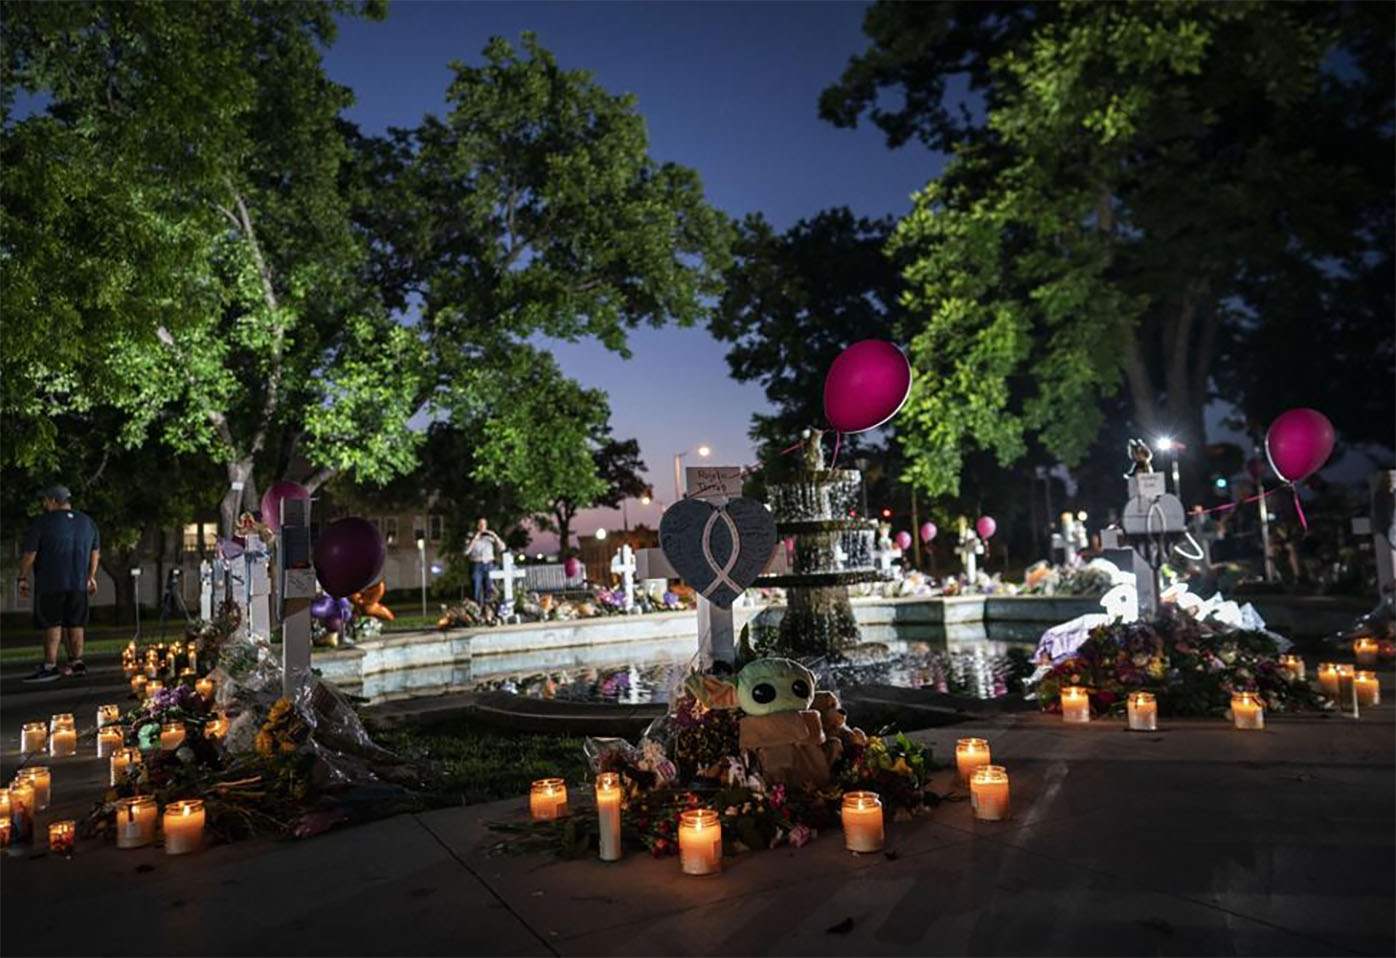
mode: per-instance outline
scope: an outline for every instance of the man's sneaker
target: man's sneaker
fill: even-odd
[[[42,665],[33,673],[22,681],[29,683],[44,683],[58,680],[61,676],[60,671],[55,666]]]
[[[70,663],[70,674],[77,676],[83,676],[87,674],[87,669],[85,663],[81,660],[75,660]]]

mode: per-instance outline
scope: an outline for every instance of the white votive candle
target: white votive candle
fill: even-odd
[[[185,740],[185,728],[183,722],[171,722],[161,725],[160,748],[164,751],[177,749]]]
[[[1231,701],[1234,725],[1237,729],[1250,730],[1264,729],[1264,711],[1260,701],[1255,695],[1249,692],[1233,693]]]
[[[110,757],[110,785],[115,786],[125,783],[131,768],[142,762],[140,750],[134,748],[117,748]]]
[[[117,847],[123,849],[139,848],[151,844],[155,836],[158,809],[154,797],[146,795],[117,799],[115,815],[116,821]]]
[[[21,737],[21,753],[34,753],[44,750],[47,742],[47,728],[43,722],[31,722],[22,724]]]
[[[99,706],[97,710],[97,725],[99,729],[104,726],[119,723],[121,716],[121,711],[119,705],[109,704]]]
[[[848,850],[859,852],[875,852],[883,849],[885,838],[883,808],[879,795],[871,791],[852,791],[844,794],[841,809],[841,820],[845,838],[845,845]]]
[[[1147,692],[1131,692],[1127,699],[1128,729],[1138,731],[1157,731],[1157,702],[1154,694]]]
[[[1090,721],[1090,710],[1088,693],[1086,689],[1078,686],[1068,686],[1061,689],[1061,705],[1062,715],[1065,722],[1082,723]]]
[[[1358,709],[1355,687],[1355,676],[1353,667],[1346,664],[1338,664],[1336,668],[1338,689],[1336,697],[1339,710],[1343,711],[1354,710]]]
[[[529,805],[532,820],[538,821],[555,819],[568,814],[568,797],[565,781],[560,778],[550,778],[535,781],[531,784]]]
[[[1379,645],[1376,639],[1369,637],[1358,637],[1353,644],[1354,654],[1358,665],[1367,666],[1376,666],[1378,657]]]
[[[599,774],[596,781],[596,800],[599,822],[599,858],[604,861],[617,861],[622,857],[621,830],[622,784],[620,774],[612,771]]]
[[[138,698],[144,698],[146,688],[148,681],[146,675],[138,673],[131,677],[130,684],[131,693]]]
[[[1377,674],[1373,671],[1357,670],[1354,676],[1354,688],[1358,704],[1362,706],[1376,706],[1380,704],[1380,688]]]
[[[98,758],[110,757],[116,750],[122,747],[123,739],[123,729],[119,726],[109,726],[97,730],[96,753]]]
[[[692,809],[681,813],[679,819],[679,850],[682,873],[693,875],[709,875],[721,872],[722,854],[722,836],[720,820],[716,812],[708,809]]]
[[[15,777],[15,781],[26,783],[32,787],[34,795],[34,807],[39,810],[47,809],[51,802],[52,779],[50,771],[46,766],[32,766],[20,770]]]
[[[206,700],[211,702],[214,695],[215,683],[211,678],[205,677],[199,679],[195,682],[194,687],[197,693]]]
[[[984,821],[998,821],[1008,817],[1010,806],[1009,777],[1002,766],[988,765],[976,769],[971,779],[971,803],[975,818]]]
[[[8,821],[11,813],[11,807],[10,792],[8,788],[0,788],[0,821]]]
[[[166,806],[163,817],[165,852],[170,855],[186,854],[196,851],[202,846],[205,821],[204,801],[196,799],[190,799],[173,802]]]
[[[974,769],[990,763],[991,757],[991,750],[987,740],[980,738],[963,738],[957,740],[955,753],[957,770],[961,784],[967,785]]]

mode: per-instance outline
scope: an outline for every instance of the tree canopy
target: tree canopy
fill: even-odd
[[[702,319],[726,261],[729,225],[704,200],[694,172],[650,159],[644,125],[632,97],[609,94],[584,71],[565,71],[528,35],[519,51],[500,38],[488,43],[482,66],[455,65],[446,114],[382,138],[365,137],[342,119],[353,94],[324,76],[320,52],[333,38],[335,13],[381,14],[378,8],[284,3],[224,5],[96,2],[80,4],[11,4],[5,8],[3,207],[4,307],[15,337],[4,353],[3,412],[11,423],[4,463],[53,465],[60,457],[53,414],[107,406],[122,412],[120,439],[135,446],[155,430],[175,449],[206,454],[226,470],[225,518],[257,501],[258,482],[291,477],[314,487],[337,473],[378,484],[414,468],[422,419],[456,415],[471,423],[519,398],[511,390],[531,356],[531,337],[594,338],[623,352],[627,328]],[[19,115],[12,108],[19,93],[49,97],[46,108]],[[311,474],[289,474],[297,463],[310,463]]]
[[[905,338],[918,377],[897,425],[915,483],[931,493],[955,491],[966,451],[981,448],[1010,463],[1037,441],[1067,465],[1078,463],[1102,428],[1106,409],[1123,386],[1137,430],[1173,434],[1201,447],[1206,403],[1223,398],[1260,417],[1294,400],[1325,408],[1346,438],[1389,440],[1389,402],[1358,398],[1335,384],[1362,380],[1388,389],[1392,374],[1392,9],[1388,4],[1321,4],[878,3],[864,21],[873,45],[820,100],[824,116],[847,126],[869,113],[894,146],[913,138],[954,153],[942,176],[924,188],[892,239],[891,252],[905,262]],[[904,95],[891,109],[881,95],[893,87]]]

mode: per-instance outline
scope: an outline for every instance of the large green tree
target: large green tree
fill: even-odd
[[[1078,463],[1100,432],[1112,397],[1123,388],[1135,429],[1176,435],[1198,450],[1206,437],[1202,410],[1217,398],[1256,408],[1300,401],[1326,407],[1347,439],[1389,439],[1389,407],[1343,396],[1337,381],[1391,384],[1392,102],[1392,6],[1372,4],[1153,3],[1005,3],[877,4],[864,22],[873,43],[820,102],[826,118],[849,126],[868,112],[894,145],[913,137],[954,154],[941,177],[923,189],[890,246],[906,262],[906,338],[919,376],[897,430],[909,456],[911,480],[930,492],[954,491],[967,450],[983,449],[1010,463],[1037,441],[1068,465]]]
[[[342,6],[289,3],[237,4],[77,3],[5,6],[3,252],[7,324],[23,331],[5,351],[4,413],[15,422],[5,461],[51,463],[59,446],[50,420],[55,411],[107,405],[125,413],[121,440],[136,445],[155,427],[174,448],[205,453],[226,471],[225,521],[256,503],[259,480],[295,477],[313,488],[338,473],[380,483],[413,468],[423,417],[458,416],[471,423],[506,401],[522,348],[533,336],[594,337],[623,350],[626,329],[638,323],[692,322],[718,287],[727,245],[727,221],[707,206],[693,172],[649,159],[644,126],[631,98],[608,94],[585,73],[565,71],[528,36],[523,57],[502,40],[490,42],[483,67],[456,66],[447,115],[382,140],[360,136],[341,119],[352,94],[325,77],[320,58]],[[49,96],[46,109],[21,115],[11,110],[17,92]]]

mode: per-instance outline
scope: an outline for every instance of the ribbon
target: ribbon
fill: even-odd
[[[832,470],[836,468],[839,454],[841,439],[841,433],[837,431],[835,433],[835,442],[829,468]]]
[[[742,595],[743,588],[730,578],[729,573],[736,563],[740,552],[740,540],[736,524],[724,508],[718,507],[709,517],[704,527],[701,543],[704,557],[712,571],[716,572],[717,576],[700,594],[705,598],[710,598],[712,593],[721,585],[726,585],[738,595]],[[711,549],[711,539],[712,531],[719,518],[726,524],[732,542],[731,555],[720,570]]]

